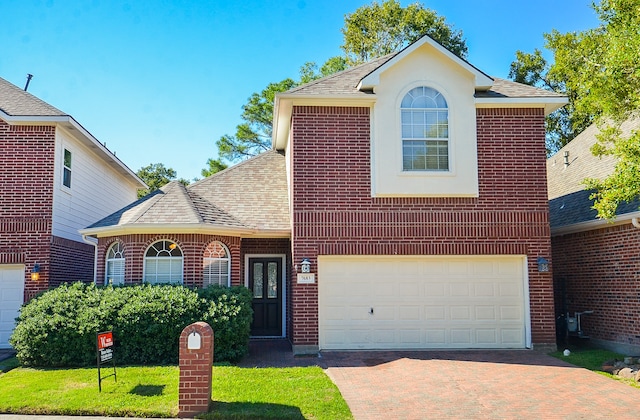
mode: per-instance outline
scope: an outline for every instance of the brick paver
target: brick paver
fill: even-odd
[[[277,341],[252,341],[249,355],[241,365],[247,366],[293,366],[320,365],[338,387],[357,420],[432,419],[639,419],[638,408],[640,402],[640,390],[629,385],[572,365],[538,352],[527,350],[501,350],[388,352],[382,351],[323,352],[317,357],[294,357],[287,342]]]
[[[638,419],[637,407],[640,402],[640,390],[587,370],[578,368],[546,355],[527,350],[501,351],[478,351],[377,352],[349,352],[323,353],[323,362],[326,366],[326,372],[337,385],[356,419]]]

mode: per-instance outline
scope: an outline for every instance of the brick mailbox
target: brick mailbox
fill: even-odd
[[[206,322],[196,322],[184,328],[180,336],[179,347],[179,366],[180,370],[179,385],[179,417],[192,417],[198,414],[208,411],[211,395],[211,385],[214,343],[214,334],[212,329]]]

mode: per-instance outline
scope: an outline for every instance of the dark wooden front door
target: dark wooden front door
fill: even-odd
[[[279,258],[263,258],[249,258],[249,288],[252,292],[253,296],[252,305],[254,311],[251,332],[251,336],[282,336],[282,260]]]

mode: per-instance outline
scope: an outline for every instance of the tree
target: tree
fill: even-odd
[[[620,127],[622,123],[632,118],[640,118],[640,33],[640,6],[637,0],[602,0],[599,5],[593,5],[602,23],[598,28],[567,37],[556,33],[552,34],[562,47],[559,51],[567,61],[576,60],[576,64],[564,69],[569,76],[569,83],[582,91],[575,103],[576,109],[586,112],[599,113],[597,122],[601,130],[597,143],[591,150],[596,155],[613,155],[618,159],[613,174],[604,180],[590,179],[586,181],[587,188],[595,189],[592,198],[599,217],[610,220],[614,218],[619,202],[631,202],[640,197],[640,130],[633,131],[628,135],[623,135]]]
[[[337,56],[329,58],[318,70],[318,65],[314,62],[306,62],[300,69],[300,84],[304,84],[330,75],[347,69],[348,67],[346,59],[344,57]]]
[[[241,117],[244,122],[237,126],[235,136],[227,135],[222,136],[216,143],[219,150],[219,157],[233,162],[254,156],[270,149],[271,143],[273,108],[276,93],[283,92],[297,85],[292,79],[288,78],[276,83],[271,83],[259,93],[253,93],[249,98],[247,103],[242,107],[243,111]]]
[[[168,183],[176,179],[177,174],[174,169],[165,167],[162,163],[153,163],[141,168],[137,171],[137,175],[146,183],[149,188],[146,190],[142,190],[138,191],[138,199],[150,193],[159,189]],[[180,178],[178,181],[185,185],[190,184],[187,180]]]
[[[370,5],[366,5],[359,8],[354,12],[345,16],[345,24],[342,30],[344,41],[342,46],[348,65],[354,65],[366,62],[378,57],[400,50],[423,36],[427,34],[450,51],[462,58],[467,55],[467,47],[461,31],[456,30],[434,11],[417,2],[404,8],[400,4],[398,0],[387,0],[379,4],[376,0]]]
[[[402,8],[397,0],[388,0],[379,5],[376,1],[369,6],[363,6],[345,17],[345,25],[342,30],[344,37],[344,57],[337,56],[329,58],[319,69],[315,62],[307,62],[300,69],[300,81],[297,82],[289,78],[277,83],[271,83],[261,92],[252,94],[243,108],[242,123],[237,126],[235,135],[224,135],[216,143],[221,161],[235,162],[258,154],[269,149],[271,145],[273,106],[275,94],[346,69],[350,66],[399,50],[427,34],[457,55],[463,58],[466,56],[467,48],[461,32],[455,30],[433,11],[417,3]]]
[[[207,161],[208,168],[201,169],[201,175],[204,177],[208,177],[227,168],[229,166],[218,159],[209,158]]]
[[[520,50],[516,51],[516,60],[511,63],[509,77],[516,82],[538,87],[567,95],[570,103],[548,115],[545,120],[547,156],[551,156],[575,137],[592,123],[593,115],[577,112],[574,106],[574,102],[577,93],[573,89],[568,89],[564,81],[564,75],[557,70],[553,72],[553,66],[549,65],[539,49],[535,49],[533,53],[525,53]]]

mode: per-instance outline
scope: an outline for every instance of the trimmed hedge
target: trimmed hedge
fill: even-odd
[[[199,321],[208,322],[214,331],[214,361],[235,361],[247,354],[252,314],[250,292],[245,287],[233,287],[229,288],[216,286],[194,290],[183,286],[167,285],[146,285],[97,287],[92,284],[75,283],[70,285],[65,284],[44,293],[23,306],[10,342],[16,351],[21,364],[28,366],[88,366],[96,363],[96,332],[113,330],[115,344],[114,353],[117,364],[175,364],[178,360],[180,332],[189,324]]]

